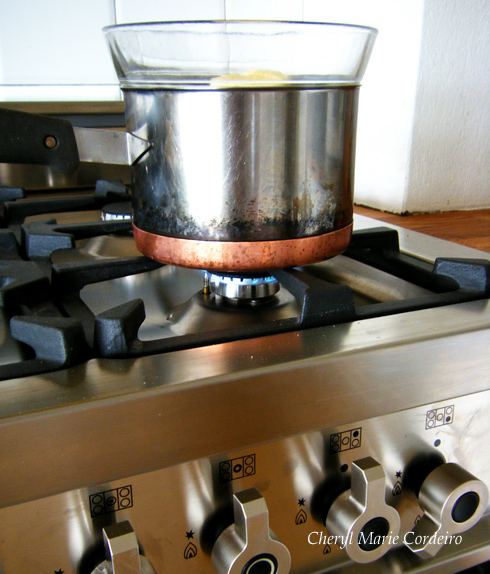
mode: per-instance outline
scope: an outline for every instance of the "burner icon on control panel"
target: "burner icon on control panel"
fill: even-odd
[[[91,517],[94,517],[117,511],[125,508],[129,508],[133,506],[132,487],[129,485],[126,486],[94,494],[90,496],[90,505]]]
[[[330,437],[330,454],[334,454],[348,450],[349,450],[361,447],[361,443],[362,427],[357,428],[346,431],[339,433],[332,434]]]
[[[426,416],[426,430],[429,429],[453,423],[454,413],[454,405],[450,405],[443,407],[427,411]]]
[[[245,456],[220,462],[219,467],[219,482],[226,482],[240,478],[250,476],[255,474],[255,454],[251,454]]]

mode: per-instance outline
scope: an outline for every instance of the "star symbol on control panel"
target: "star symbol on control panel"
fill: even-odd
[[[303,497],[302,499],[298,499],[298,505],[301,506],[305,506],[305,500]]]
[[[62,569],[58,569],[60,570],[54,571],[54,574],[64,574],[64,571]]]
[[[402,471],[399,471],[395,473],[396,478],[401,478],[402,474]]]
[[[187,532],[186,533],[186,538],[189,539],[193,539],[195,534],[192,530]]]

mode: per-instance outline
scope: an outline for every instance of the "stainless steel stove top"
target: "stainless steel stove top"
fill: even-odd
[[[324,325],[306,316],[302,306],[287,288],[290,277],[278,274],[283,284],[274,304],[250,312],[222,302],[202,296],[203,272],[169,267],[150,268],[135,274],[76,284],[69,297],[58,289],[55,304],[80,315],[84,342],[93,351],[65,366],[47,370],[3,327],[2,365],[27,359],[37,361],[34,374],[3,379],[0,395],[0,508],[0,570],[7,574],[33,571],[90,574],[118,564],[115,540],[138,542],[142,572],[208,574],[228,568],[230,573],[287,572],[283,550],[267,542],[253,524],[256,515],[263,532],[272,530],[291,555],[291,573],[338,572],[457,572],[490,559],[489,525],[484,492],[490,483],[490,460],[486,446],[490,425],[490,310],[488,293],[432,307],[433,291],[421,280],[370,266],[358,252],[299,271],[332,284],[348,284],[354,300],[352,319],[338,318]],[[82,263],[123,258],[131,263],[141,259],[128,234],[79,237],[76,247],[30,258],[42,269],[54,263],[56,287],[74,280],[65,269],[86,273]],[[488,272],[489,255],[397,228],[402,263],[407,254],[418,258],[422,275],[440,258],[479,260],[478,274]],[[340,548],[327,538],[353,531],[352,507],[362,516],[387,520],[390,534],[397,526],[384,506],[394,508],[400,519],[397,542],[362,551],[357,534],[352,546]],[[405,537],[421,523],[428,533],[437,523],[455,536],[476,517],[477,524],[430,557],[420,558],[434,547],[413,552]],[[437,498],[454,507],[463,495],[478,491],[478,505],[461,523],[438,512]],[[247,534],[249,542],[246,568],[233,558],[233,547]],[[173,346],[174,337],[195,338],[210,331],[221,335],[198,341],[198,346]],[[378,222],[356,216],[355,230],[379,228]],[[485,283],[485,278],[468,279],[463,272],[463,291]],[[239,340],[223,341],[222,332],[238,330]],[[122,318],[111,310],[122,305],[134,305]],[[276,325],[270,335],[261,331],[264,318]],[[422,302],[418,309],[403,308],[407,299]],[[98,344],[105,338],[111,339],[108,350]],[[146,318],[142,317],[136,298],[141,298]],[[103,536],[109,541],[106,554],[101,545]],[[47,308],[36,302],[38,317]]]

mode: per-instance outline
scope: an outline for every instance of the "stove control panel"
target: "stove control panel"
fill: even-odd
[[[345,549],[347,554],[354,562],[365,563],[372,562],[384,555],[398,538],[400,527],[400,517],[397,511],[385,502],[386,492],[386,477],[381,465],[371,457],[367,457],[353,462],[351,474],[351,489],[343,493],[334,501],[327,514],[324,523],[329,533],[336,537],[336,543],[346,542]]]
[[[0,509],[0,574],[91,574],[326,574],[341,571],[345,574],[404,573],[411,574],[434,571],[452,574],[490,560],[490,514],[488,490],[490,483],[490,453],[487,445],[490,434],[490,390],[368,419],[356,421],[229,452]]]
[[[432,470],[422,484],[418,496],[419,501],[424,513],[410,534],[405,537],[405,543],[412,551],[424,558],[435,556],[447,542],[457,535],[473,527],[482,517],[486,509],[488,501],[488,490],[485,484],[456,463],[444,463]]]
[[[211,554],[212,562],[218,574],[288,574],[290,570],[291,558],[288,550],[269,529],[268,509],[265,500],[256,489],[252,488],[233,495],[234,518],[235,522],[219,535]]]

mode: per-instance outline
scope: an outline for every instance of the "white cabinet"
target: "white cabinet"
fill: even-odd
[[[226,4],[226,19],[233,19],[262,20],[272,20],[303,21],[303,0],[282,0],[279,2],[276,0],[225,0]]]
[[[110,100],[119,99],[120,93],[115,72],[101,29],[115,23],[113,0],[53,0],[13,2],[1,0],[0,37],[0,100],[29,101],[52,100]]]
[[[186,0],[182,1],[174,0],[115,0],[116,20],[118,24],[141,22],[168,21],[195,20],[223,20],[225,16],[224,0]]]

